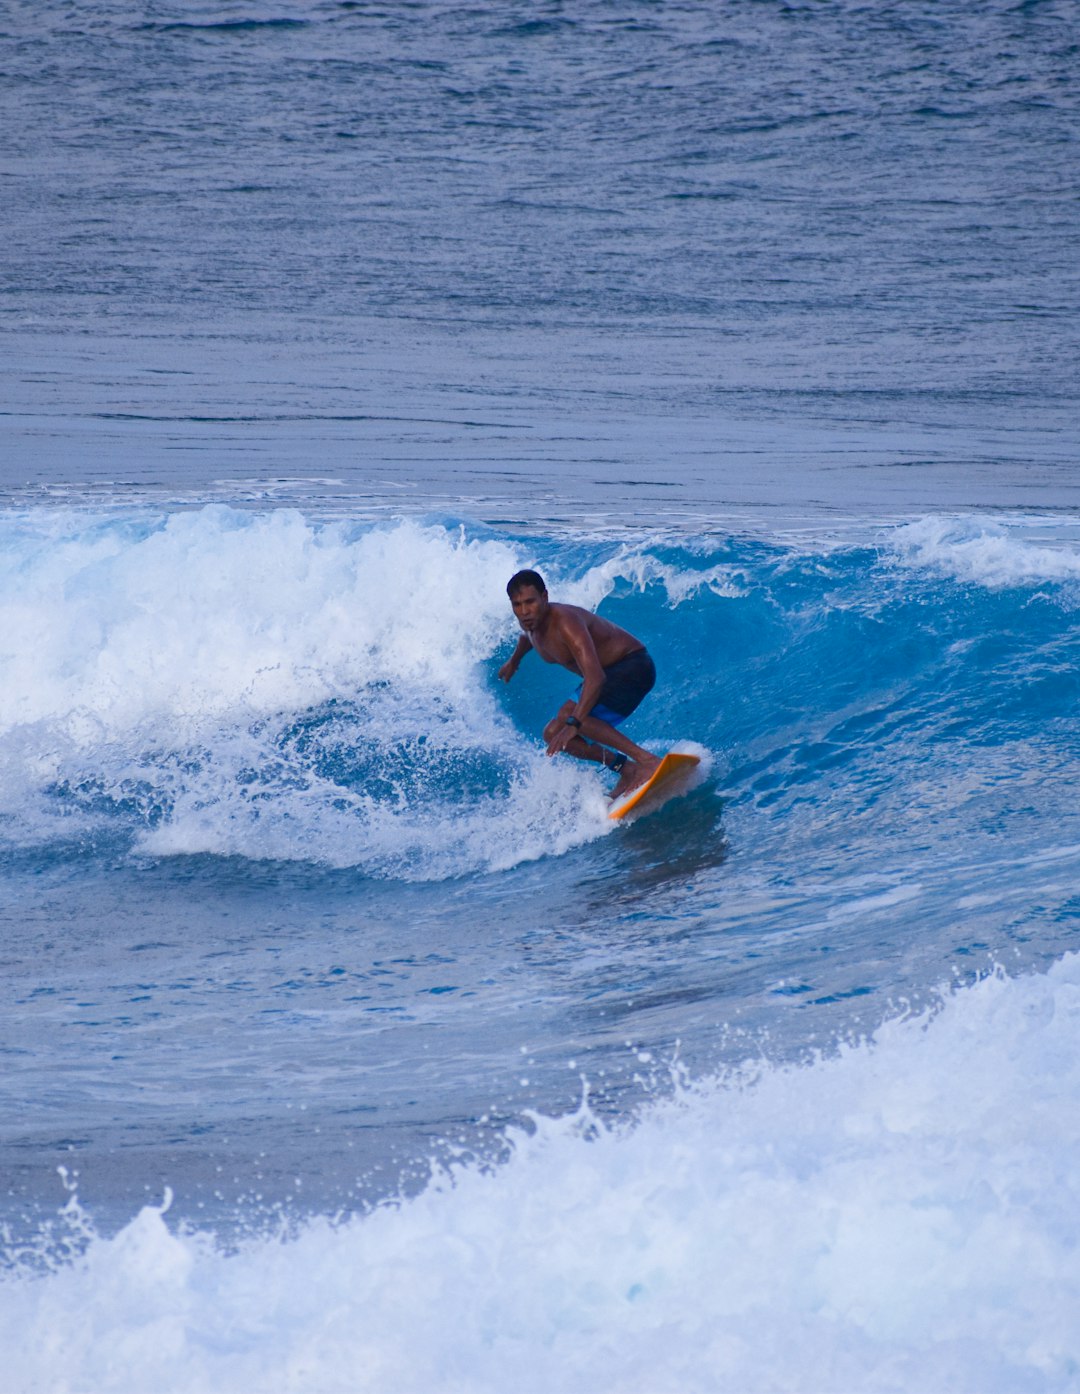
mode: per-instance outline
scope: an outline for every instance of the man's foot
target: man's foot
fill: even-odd
[[[634,761],[628,759],[622,769],[620,777],[608,797],[613,801],[622,797],[647,782],[660,764],[660,757],[650,756],[646,760]]]

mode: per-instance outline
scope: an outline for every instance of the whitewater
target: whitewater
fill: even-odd
[[[484,1390],[753,1388],[1035,1390],[1072,1387],[1080,1368],[1075,1316],[1080,1290],[1076,1173],[1080,961],[1071,954],[1042,976],[1011,981],[998,974],[946,1001],[936,1013],[894,1020],[869,1043],[799,1068],[755,1070],[681,1089],[630,1125],[607,1129],[587,1109],[514,1133],[511,1159],[492,1173],[462,1166],[438,1171],[421,1197],[349,1220],[312,1222],[296,1237],[251,1239],[225,1254],[200,1234],[170,1229],[167,1206],[147,1206],[113,1238],[94,1236],[74,1201],[58,1217],[56,1238],[82,1253],[78,1262],[7,1295],[2,1324],[14,1387],[86,1390]]]

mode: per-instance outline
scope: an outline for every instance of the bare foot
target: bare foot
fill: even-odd
[[[660,763],[659,757],[650,756],[649,759],[636,762],[628,759],[622,770],[620,777],[609,796],[612,801],[624,796],[648,781]]]

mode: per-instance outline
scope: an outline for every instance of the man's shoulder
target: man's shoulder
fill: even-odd
[[[551,602],[549,608],[560,618],[570,618],[584,621],[592,618],[592,613],[583,607],[564,602]]]
[[[552,602],[549,607],[558,630],[588,629],[589,623],[593,617],[591,612],[579,606],[562,602]]]

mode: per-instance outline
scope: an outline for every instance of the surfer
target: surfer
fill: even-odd
[[[580,759],[598,762],[620,775],[610,797],[616,799],[648,781],[661,760],[615,729],[636,709],[655,683],[655,666],[644,645],[626,630],[578,606],[550,602],[545,583],[535,570],[517,572],[507,584],[507,593],[522,631],[511,658],[499,669],[498,678],[509,683],[529,649],[534,649],[543,661],[562,665],[583,679],[576,696],[567,700],[543,730],[548,757],[563,752]]]

